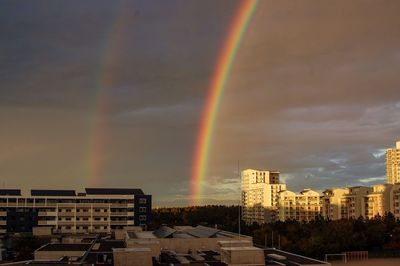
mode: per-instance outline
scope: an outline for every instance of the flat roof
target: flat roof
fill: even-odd
[[[69,196],[76,196],[76,194],[75,190],[46,190],[36,189],[32,189],[31,192],[31,196]]]
[[[90,252],[113,252],[111,251],[115,248],[125,248],[125,242],[121,240],[103,240],[98,243],[95,244],[95,245],[91,250]],[[98,244],[100,245],[96,246]]]
[[[310,258],[296,254],[280,250],[278,249],[270,248],[264,250],[265,258],[269,258],[266,256],[273,254],[275,254],[281,256],[286,257],[286,260],[279,261],[279,262],[284,263],[295,263],[298,265],[331,265],[328,263],[315,259]]]
[[[36,251],[86,251],[90,248],[92,244],[84,244],[80,243],[76,244],[64,244],[54,243],[50,243],[37,249]]]
[[[0,189],[0,195],[1,195],[8,196],[6,195],[20,196],[21,194],[21,190],[19,189]]]
[[[129,189],[125,188],[85,188],[86,194],[97,195],[144,195],[143,191],[141,189],[133,188]]]

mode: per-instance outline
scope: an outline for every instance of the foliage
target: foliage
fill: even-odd
[[[16,253],[16,260],[24,260],[33,259],[33,252],[37,249],[44,244],[48,242],[48,239],[42,239],[32,235],[32,234],[28,233],[25,233],[21,234],[17,234],[12,237],[12,243],[13,249]]]

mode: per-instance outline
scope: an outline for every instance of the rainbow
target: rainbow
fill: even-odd
[[[258,4],[258,0],[242,0],[237,9],[237,14],[235,15],[226,37],[216,64],[214,72],[208,88],[208,93],[202,113],[193,159],[193,164],[190,188],[190,196],[191,204],[195,205],[200,203],[206,170],[211,146],[212,136],[219,107],[223,93],[230,71],[244,35]]]
[[[101,182],[102,168],[105,161],[105,147],[107,143],[108,115],[110,107],[109,99],[111,91],[118,81],[118,61],[121,57],[120,52],[123,44],[126,21],[129,17],[128,9],[125,1],[121,1],[113,6],[114,18],[110,27],[106,32],[105,37],[105,41],[100,52],[101,54],[99,65],[98,76],[95,86],[94,99],[89,116],[88,143],[85,153],[85,181],[86,185],[97,185]]]

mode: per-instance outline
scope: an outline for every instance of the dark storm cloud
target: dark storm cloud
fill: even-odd
[[[160,205],[186,203],[193,148],[202,107],[218,53],[233,17],[237,1],[44,1],[1,1],[0,6],[0,146],[0,178],[9,186],[30,188],[33,178],[38,187],[56,187],[68,180],[72,187],[81,188],[87,181],[88,146],[96,94],[103,87],[107,100],[108,112],[97,118],[106,121],[104,153],[98,186],[138,186],[153,194]],[[290,189],[298,190],[307,187],[322,189],[328,187],[382,182],[385,171],[383,150],[400,138],[400,77],[400,20],[397,13],[400,5],[397,1],[332,1],[328,3],[317,1],[261,1],[232,68],[218,116],[204,192],[206,202],[235,203],[238,195],[237,160],[243,168],[271,168],[280,170]],[[109,74],[111,82],[101,82]]]

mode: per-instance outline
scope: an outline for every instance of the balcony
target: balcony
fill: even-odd
[[[91,208],[92,204],[93,203],[76,203],[77,208],[86,208],[84,207],[88,208]]]
[[[128,212],[111,212],[110,215],[113,216],[127,216]]]
[[[108,217],[109,215],[109,213],[107,212],[93,212],[93,217]]]
[[[76,225],[78,226],[82,226],[91,225],[91,221],[76,221]]]
[[[75,221],[58,221],[58,226],[73,226],[75,223]]]
[[[111,204],[105,203],[93,203],[92,206],[93,204],[93,208],[106,208],[108,209],[110,205]]]
[[[109,223],[109,221],[92,221],[92,224],[95,225],[108,225]]]
[[[126,220],[124,221],[111,221],[110,224],[113,225],[127,225],[127,221]]]
[[[78,217],[91,217],[92,213],[91,215],[91,212],[77,212],[76,215]]]
[[[113,203],[109,205],[111,206],[109,207],[114,208],[128,208],[128,204],[127,203],[123,204],[125,203]],[[133,204],[131,204],[132,206],[133,208]]]
[[[7,216],[7,212],[5,211],[0,211],[0,216]]]
[[[63,217],[75,217],[75,212],[58,212],[58,216]]]
[[[4,220],[0,220],[0,225],[6,225],[6,221]]]
[[[76,204],[75,206],[75,203],[58,203],[58,207],[61,208],[75,208]]]
[[[57,216],[57,212],[55,211],[39,211],[38,214],[40,216]]]
[[[55,220],[53,221],[47,220],[49,221],[38,221],[38,225],[54,225],[55,226],[56,225],[56,221]]]

